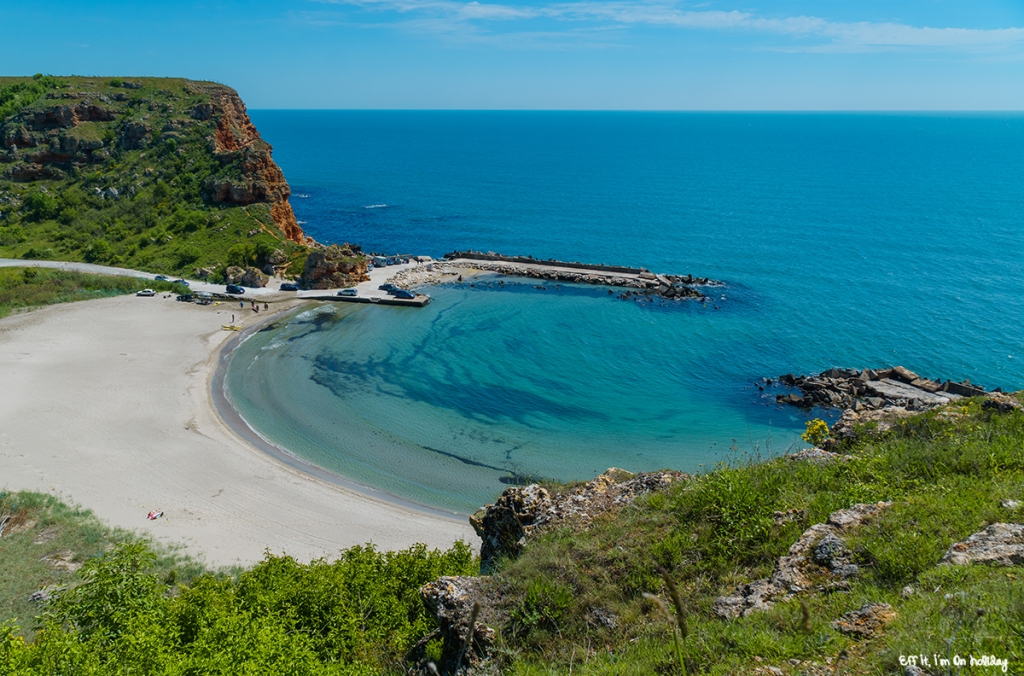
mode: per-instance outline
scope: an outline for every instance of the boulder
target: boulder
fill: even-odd
[[[989,526],[983,531],[973,534],[964,541],[953,544],[948,550],[939,565],[965,565],[976,563],[1004,566],[1024,565],[1024,525],[1018,524],[996,523]]]
[[[688,475],[673,471],[634,474],[617,468],[611,468],[593,480],[564,493],[553,493],[536,484],[506,489],[493,504],[487,505],[470,517],[470,522],[482,540],[481,555],[481,567],[484,572],[490,570],[498,557],[517,556],[529,539],[541,528],[570,524],[584,529],[598,515],[619,509],[644,494],[665,488],[673,482],[686,479]]]
[[[898,614],[889,604],[883,603],[865,604],[858,610],[847,612],[839,619],[833,622],[833,627],[841,633],[856,638],[869,638],[875,635],[887,624],[894,620]]]
[[[258,269],[250,266],[243,268],[236,266],[229,266],[225,271],[226,284],[235,284],[251,288],[261,288],[266,286],[269,278]]]
[[[982,403],[983,409],[990,410],[999,413],[1006,413],[1021,410],[1022,406],[1014,396],[1000,392],[993,392],[988,394],[987,398]]]
[[[894,378],[907,384],[911,384],[915,381],[921,379],[919,375],[901,366],[892,367],[890,378]]]

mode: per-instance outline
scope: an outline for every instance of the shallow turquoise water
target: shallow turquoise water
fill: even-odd
[[[801,417],[796,411],[758,403],[765,394],[742,380],[742,369],[735,366],[717,370],[696,379],[708,354],[750,353],[757,346],[738,344],[727,328],[740,318],[693,303],[657,309],[611,299],[604,289],[572,286],[539,290],[528,280],[484,281],[429,289],[435,300],[424,309],[334,305],[304,310],[249,339],[233,356],[227,385],[242,415],[272,441],[332,471],[417,502],[466,512],[494,498],[507,482],[533,477],[567,480],[591,477],[613,466],[642,470],[669,467],[698,472],[702,465],[758,452],[770,454],[792,445]],[[701,344],[701,352],[686,347]]]
[[[357,241],[370,250],[440,254],[459,247],[631,265],[725,279],[713,303],[649,306],[619,300],[596,288],[535,290],[532,283],[435,288],[435,302],[422,310],[370,307],[342,310],[317,322],[297,318],[251,338],[234,357],[227,384],[240,411],[267,437],[326,468],[420,502],[467,511],[493,498],[511,475],[583,479],[614,465],[636,470],[668,466],[689,470],[748,453],[778,453],[793,443],[802,427],[802,414],[767,403],[753,382],[765,375],[901,363],[928,376],[971,380],[993,387],[1024,388],[1020,349],[1024,296],[1024,120],[1021,116],[344,112],[257,111],[252,115],[297,194],[292,203],[308,231],[322,241]]]

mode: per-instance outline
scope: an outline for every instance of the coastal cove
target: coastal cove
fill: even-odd
[[[742,377],[759,359],[718,370],[716,379],[705,378],[706,353],[683,358],[674,348],[681,336],[714,352],[739,351],[723,328],[742,320],[742,313],[722,311],[690,300],[643,304],[613,298],[603,286],[547,283],[486,273],[455,283],[423,288],[434,300],[422,309],[339,304],[305,305],[247,339],[232,352],[224,387],[243,418],[263,437],[316,466],[414,502],[469,514],[511,484],[537,479],[568,481],[589,479],[613,465],[642,470],[669,467],[698,472],[720,462],[793,450],[808,413],[776,405],[772,393],[762,392]]]
[[[435,300],[425,309],[327,307],[303,310],[243,344],[226,381],[234,403],[260,434],[315,465],[418,503],[469,513],[509,484],[531,479],[587,480],[609,467],[700,471],[723,461],[780,454],[791,448],[810,413],[780,407],[756,386],[760,377],[853,364],[904,364],[923,374],[1015,388],[1024,383],[1024,374],[1012,338],[1023,295],[1019,252],[1024,246],[1017,221],[1024,193],[1020,163],[1021,118],[1012,116],[728,115],[334,112],[255,111],[254,115],[293,184],[295,209],[308,232],[324,241],[359,241],[369,250],[440,254],[458,247],[635,266],[725,280],[706,303],[621,302],[602,288],[493,277],[425,289]],[[723,154],[743,160],[721,164]]]

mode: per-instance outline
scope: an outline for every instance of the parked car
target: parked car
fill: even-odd
[[[155,290],[147,288],[137,292],[136,296],[150,297],[155,296]]]
[[[181,284],[187,287],[190,286],[188,281],[187,281],[183,279],[178,279],[173,281],[175,282],[173,283]]]
[[[245,294],[245,289],[238,285],[232,284],[228,284],[225,289],[227,294]]]
[[[401,299],[414,299],[416,296],[416,294],[410,291],[400,288],[393,292],[395,297]]]
[[[190,294],[181,294],[176,296],[176,301],[183,302],[192,302],[194,297]]]
[[[280,284],[280,291],[298,291],[299,289],[298,285],[294,283],[289,283],[288,282]]]
[[[156,275],[154,279],[157,281],[168,281],[168,277],[167,277],[163,275]]]
[[[390,294],[394,293],[399,287],[395,286],[396,285],[389,283],[378,286],[379,290],[383,290]]]
[[[345,288],[347,289],[342,289],[337,292],[337,296],[342,296],[353,297],[358,295],[357,289],[353,288]]]

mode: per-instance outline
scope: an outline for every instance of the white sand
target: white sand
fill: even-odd
[[[232,314],[249,322],[267,318],[232,304],[204,307],[177,302],[161,295],[154,298],[122,297],[54,306],[0,320],[0,488],[47,492],[89,508],[109,524],[150,534],[166,542],[181,543],[214,566],[259,561],[267,549],[306,561],[320,556],[333,557],[342,548],[371,541],[381,549],[403,548],[418,542],[445,548],[460,538],[476,546],[480,543],[465,519],[436,516],[359,494],[297,471],[254,448],[229,429],[213,407],[209,386],[220,348],[235,333],[221,330]],[[165,518],[149,522],[145,515],[151,510],[165,510]]]

